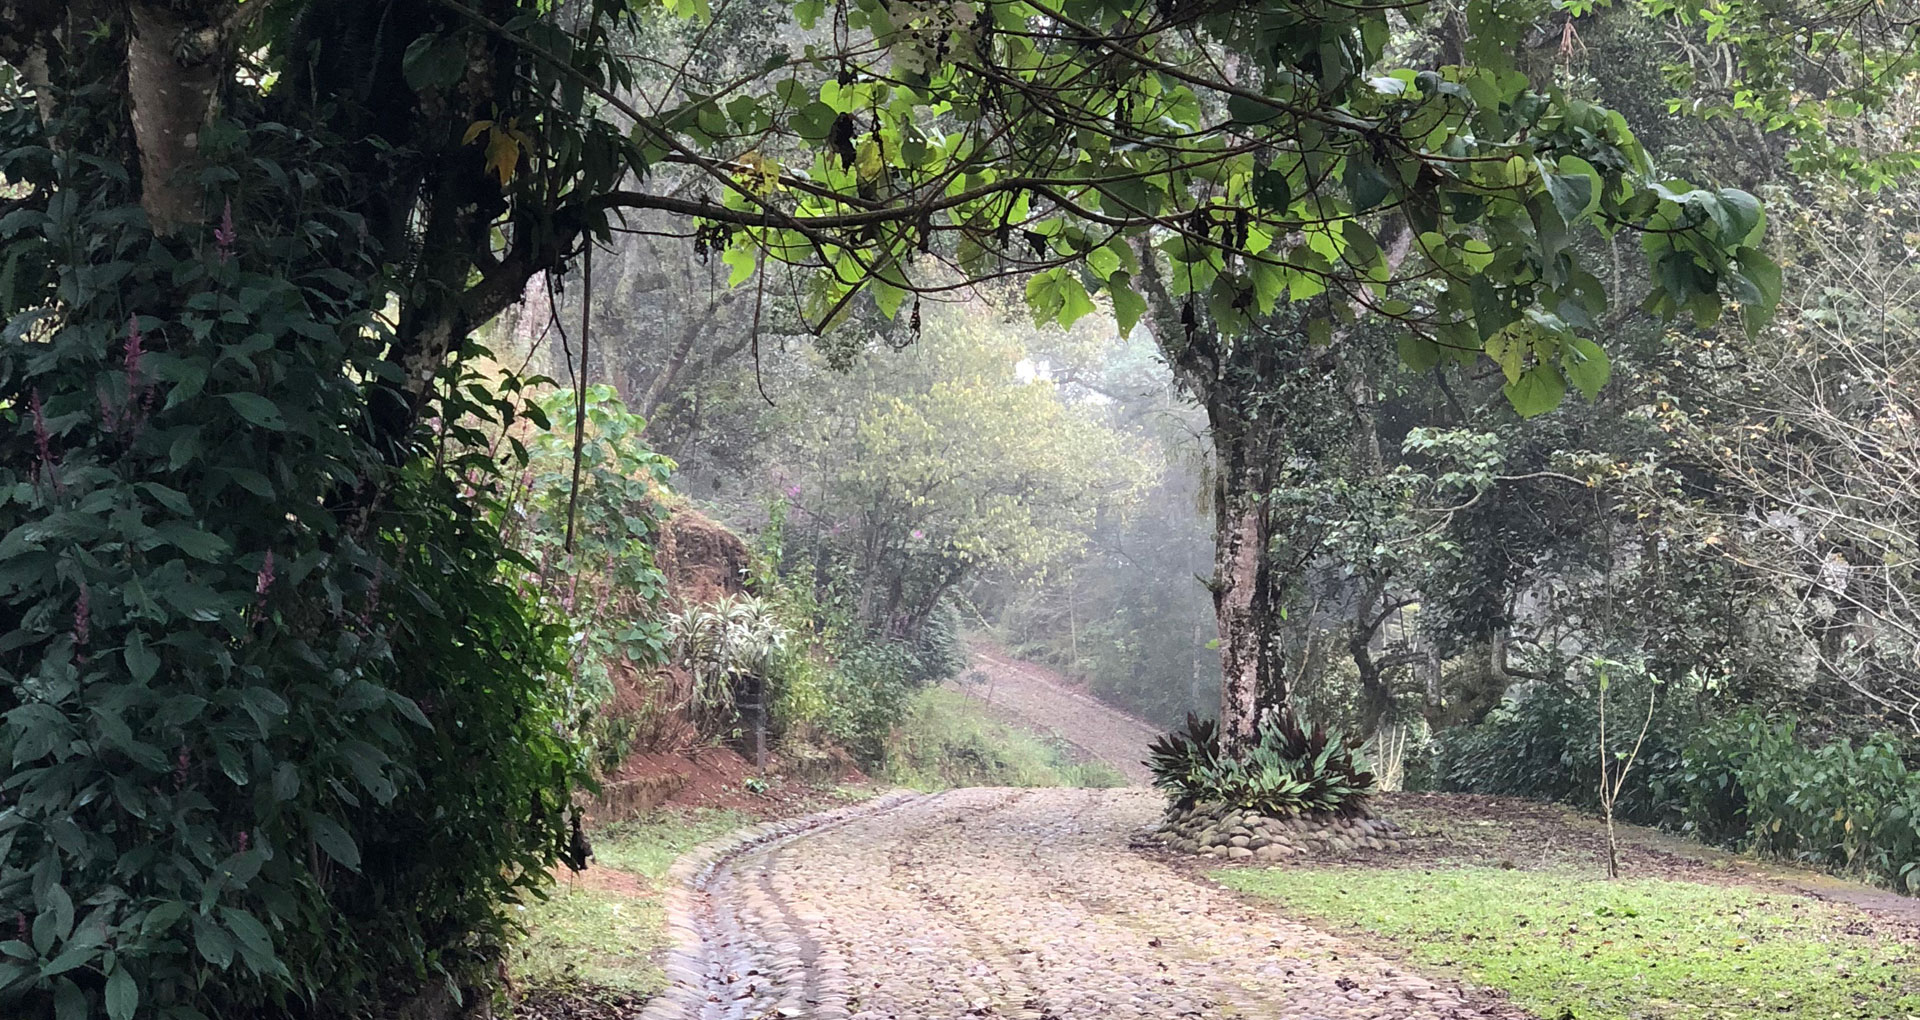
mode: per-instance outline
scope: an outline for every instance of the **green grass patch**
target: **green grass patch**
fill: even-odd
[[[663,812],[606,827],[590,835],[595,854],[592,867],[641,877],[627,889],[622,882],[583,883],[562,878],[549,892],[549,899],[516,906],[528,931],[509,956],[514,981],[523,988],[575,992],[613,992],[642,998],[664,988],[664,976],[654,957],[669,944],[659,886],[674,860],[684,852],[754,821],[745,813],[731,810],[699,809]]]
[[[1457,968],[1476,982],[1506,990],[1515,1002],[1547,1020],[1745,1020],[1749,1018],[1920,1018],[1920,960],[1914,946],[1874,933],[1862,913],[1785,893],[1655,879],[1604,880],[1563,872],[1465,868],[1442,870],[1276,869],[1220,871],[1213,877],[1231,888],[1275,899],[1296,911],[1383,935],[1415,961]]]
[[[591,837],[594,854],[593,864],[647,877],[655,881],[662,879],[676,857],[699,845],[755,822],[746,812],[722,809],[694,809],[662,812],[615,824],[597,831]]]
[[[1068,746],[992,718],[969,696],[940,687],[919,692],[890,742],[885,778],[901,786],[928,791],[970,786],[1031,786],[1124,787],[1125,778],[1101,762],[1075,762]]]
[[[639,996],[651,995],[665,986],[664,976],[653,956],[667,944],[664,908],[658,895],[638,895],[562,882],[550,891],[549,899],[520,906],[529,933],[516,944],[509,961],[516,984],[529,989],[573,991],[599,989]]]

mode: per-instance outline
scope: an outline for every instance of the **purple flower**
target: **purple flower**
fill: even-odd
[[[53,457],[50,447],[50,436],[46,423],[40,394],[36,389],[30,396],[30,408],[34,426],[36,449],[40,466],[51,480],[56,489],[60,487],[59,479],[55,473]]]
[[[911,533],[911,537],[916,540],[922,539],[925,537],[924,532],[920,529],[914,529]]]
[[[220,226],[213,233],[221,263],[224,265],[232,255],[233,247],[237,237],[232,218],[231,202],[229,198],[224,205]]]
[[[786,495],[790,498],[797,499],[801,493],[801,488],[797,485],[791,485],[786,490]]]
[[[264,607],[265,599],[275,579],[274,564],[274,557],[270,548],[264,555],[262,564],[256,576],[256,587],[257,605]]]
[[[88,644],[90,629],[90,589],[83,583],[81,587],[74,615],[73,636],[76,647],[83,648]],[[84,655],[80,656],[84,662]]]

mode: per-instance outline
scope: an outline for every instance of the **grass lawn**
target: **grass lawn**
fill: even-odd
[[[664,976],[654,961],[655,952],[669,945],[659,884],[675,858],[688,849],[752,822],[745,813],[727,810],[702,809],[659,813],[603,829],[591,837],[595,853],[592,869],[581,878],[563,878],[556,882],[545,901],[531,901],[516,908],[529,931],[511,954],[510,966],[515,982],[523,988],[556,991],[592,991],[644,999],[664,986]]]
[[[1784,892],[1660,879],[1605,880],[1574,872],[1477,869],[1227,869],[1212,876],[1231,888],[1280,901],[1295,912],[1375,933],[1417,962],[1456,969],[1478,983],[1508,991],[1515,1002],[1547,1020],[1744,1020],[1748,1018],[1920,1018],[1920,950],[1895,938],[1875,935],[1864,914]]]

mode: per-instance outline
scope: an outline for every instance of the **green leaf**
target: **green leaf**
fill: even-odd
[[[1264,167],[1255,169],[1252,180],[1252,193],[1256,201],[1269,212],[1276,213],[1284,211],[1291,205],[1292,199],[1289,176],[1286,172]]]
[[[730,247],[722,254],[722,262],[730,268],[727,284],[728,288],[737,287],[751,278],[756,266],[756,259],[754,253],[748,249],[737,247]]]
[[[132,1020],[139,1003],[139,990],[131,972],[122,964],[116,967],[106,982],[104,1004],[109,1020]]]
[[[1354,152],[1347,157],[1344,184],[1348,192],[1353,209],[1356,213],[1368,210],[1380,204],[1393,190],[1391,181],[1371,159],[1362,153]]]
[[[277,406],[266,398],[254,393],[237,392],[223,395],[236,412],[252,424],[275,431],[284,431],[287,426]]]
[[[1427,371],[1439,363],[1443,353],[1438,344],[1426,337],[1411,333],[1403,333],[1397,343],[1398,352],[1401,359],[1407,367],[1417,372]]]
[[[1610,363],[1603,349],[1592,340],[1575,336],[1565,340],[1562,359],[1562,366],[1566,380],[1578,389],[1590,401],[1596,398],[1598,393],[1605,385],[1610,375]]]
[[[229,544],[221,537],[201,530],[183,522],[167,522],[154,527],[154,536],[161,541],[177,548],[188,555],[209,562],[219,561],[229,550]]]
[[[1329,345],[1332,339],[1331,320],[1323,316],[1316,316],[1306,321],[1306,332],[1310,345],[1317,348]]]
[[[54,998],[54,1020],[87,1020],[88,1007],[86,995],[75,982],[68,978],[63,977],[56,983]]]
[[[1482,340],[1489,339],[1520,317],[1520,311],[1504,296],[1484,274],[1477,274],[1471,279],[1470,288],[1473,303],[1475,324]]]
[[[1567,224],[1573,224],[1583,217],[1594,202],[1595,192],[1595,182],[1593,178],[1583,175],[1546,174],[1544,178],[1546,187],[1556,209]]]
[[[1108,289],[1114,316],[1122,336],[1129,336],[1147,309],[1145,300],[1132,288],[1130,274],[1117,273],[1109,279]]]
[[[1757,244],[1764,234],[1764,212],[1760,201],[1753,195],[1743,190],[1725,187],[1717,193],[1719,204],[1728,227],[1720,240],[1722,244],[1735,244],[1750,245]]]
[[[194,509],[185,494],[155,482],[142,482],[139,487],[150,495],[166,509],[183,517],[194,517]]]
[[[274,969],[276,961],[272,940],[265,926],[249,912],[231,907],[221,907],[220,915],[237,940],[241,954],[248,966],[257,973],[267,973]]]
[[[1782,293],[1782,274],[1777,264],[1758,249],[1742,247],[1737,250],[1735,259],[1737,271],[1734,275],[1735,293],[1741,302],[1741,314],[1745,330],[1750,336],[1765,327],[1771,320]],[[1751,293],[1743,293],[1744,288],[1751,288]]]
[[[1277,103],[1270,103],[1240,95],[1234,95],[1227,98],[1226,107],[1229,118],[1236,124],[1260,124],[1274,119],[1282,115],[1285,111],[1284,107]]]
[[[418,37],[409,45],[402,58],[403,75],[409,86],[417,91],[432,88],[447,88],[458,82],[466,68],[466,44],[462,36],[437,34]]]
[[[299,770],[291,763],[281,763],[274,771],[271,782],[271,791],[275,800],[283,802],[292,800],[297,796],[300,786]]]
[[[195,914],[192,922],[196,949],[200,956],[215,967],[225,969],[231,965],[235,949],[233,941],[214,919],[205,914]]]
[[[161,660],[147,645],[144,634],[136,632],[131,635],[123,654],[127,666],[133,678],[137,683],[144,684],[150,681],[157,672]]]
[[[836,110],[824,103],[816,101],[810,103],[795,113],[790,120],[790,125],[794,131],[807,141],[817,143],[824,141],[830,133],[838,115]]]
[[[1550,411],[1559,406],[1565,396],[1566,384],[1558,369],[1548,363],[1536,363],[1524,372],[1519,379],[1503,387],[1505,394],[1516,411],[1523,417],[1533,417]]]
[[[343,866],[355,872],[359,871],[361,858],[358,846],[343,826],[328,816],[316,814],[309,818],[313,836],[317,845],[332,858]]]
[[[211,588],[205,585],[189,583],[180,583],[169,586],[160,593],[167,603],[177,611],[191,619],[203,622],[218,620],[227,606],[226,601]]]

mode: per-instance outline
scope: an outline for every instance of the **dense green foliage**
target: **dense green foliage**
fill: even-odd
[[[1288,818],[1303,814],[1351,814],[1360,812],[1375,789],[1374,777],[1357,758],[1358,742],[1344,739],[1320,725],[1302,725],[1291,713],[1281,713],[1260,722],[1254,743],[1243,756],[1224,753],[1216,723],[1190,716],[1185,728],[1164,734],[1149,748],[1148,766],[1153,770],[1155,786],[1166,792],[1174,808],[1186,808],[1205,801],[1257,812],[1267,817]]]
[[[1920,991],[1904,946],[1862,925],[1868,920],[1850,908],[1741,886],[1640,878],[1615,881],[1558,871],[1481,868],[1427,869],[1288,869],[1223,871],[1215,877],[1231,887],[1275,899],[1289,909],[1374,933],[1422,964],[1460,969],[1471,981],[1503,990],[1534,1016],[1569,1018],[1607,1017],[1754,1020],[1765,1017],[1898,1016],[1920,1009]]]
[[[1754,708],[1710,719],[1687,693],[1667,689],[1659,700],[1647,739],[1614,812],[1620,818],[1691,833],[1713,842],[1749,847],[1812,865],[1876,879],[1908,892],[1920,892],[1920,769],[1913,766],[1910,744],[1895,736],[1807,738],[1789,717],[1770,717]],[[1477,726],[1444,732],[1435,758],[1434,781],[1440,789],[1555,799],[1591,810],[1598,807],[1599,758],[1596,742],[1596,699],[1586,692],[1542,685],[1509,699]],[[1646,695],[1630,683],[1616,685],[1617,704],[1630,704]]]
[[[668,633],[659,615],[666,583],[652,553],[666,509],[664,484],[672,469],[671,461],[650,451],[640,436],[645,422],[628,411],[609,386],[549,392],[529,406],[534,432],[508,431],[504,443],[526,451],[518,487],[500,507],[507,539],[533,566],[517,578],[530,602],[546,615],[568,623],[568,682],[557,687],[569,713],[567,737],[585,742],[602,766],[619,761],[650,722],[608,711],[619,677],[645,675],[661,662],[667,653]]]
[[[354,1005],[473,968],[505,929],[498,903],[539,878],[567,842],[568,785],[583,763],[559,734],[567,718],[546,684],[563,667],[560,632],[531,614],[501,568],[518,569],[492,519],[493,493],[455,483],[460,472],[490,473],[481,426],[502,426],[514,406],[452,372],[429,393],[445,428],[409,435],[404,465],[392,468],[358,431],[361,380],[384,376],[363,338],[385,329],[367,308],[371,258],[350,259],[364,222],[328,201],[342,182],[324,157],[330,140],[275,127],[209,137],[208,151],[252,168],[221,238],[199,247],[154,241],[120,176],[82,158],[23,144],[15,109],[3,173],[57,191],[62,199],[9,217],[54,250],[45,292],[18,282],[0,374],[18,395],[1,471],[5,623],[0,757],[9,764],[0,823],[0,900],[17,919],[0,962],[0,1000],[13,1010],[183,1017]]]

